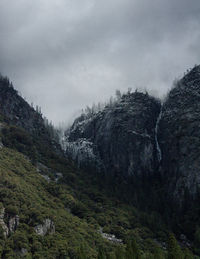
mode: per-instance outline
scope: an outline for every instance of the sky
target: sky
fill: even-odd
[[[180,78],[186,70],[200,63],[200,0],[106,0],[0,0],[0,73],[9,77],[15,87],[28,102],[41,106],[43,114],[56,125],[62,122],[71,122],[79,110],[98,102],[108,100],[110,96],[115,94],[115,90],[119,89],[124,93],[128,88],[137,89],[147,89],[150,93],[161,97],[167,93],[171,87],[174,80]]]

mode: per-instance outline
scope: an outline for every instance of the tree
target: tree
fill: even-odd
[[[171,233],[169,234],[168,245],[168,259],[183,259],[183,255],[180,247],[173,233]]]
[[[126,257],[124,258],[129,259],[138,259],[142,258],[140,256],[140,252],[137,244],[135,240],[131,240],[130,242],[129,240],[127,245],[126,252]]]
[[[103,250],[104,249],[99,249],[98,255],[98,259],[106,259],[106,256]]]
[[[116,259],[125,259],[125,254],[124,250],[120,247],[118,247],[115,252]]]
[[[199,254],[200,254],[200,228],[198,225],[195,232],[194,238],[195,252]]]
[[[184,252],[184,259],[193,259],[194,257],[190,250],[187,248],[185,248],[183,252]]]
[[[117,99],[118,102],[120,100],[122,95],[121,94],[120,90],[116,90],[116,94],[115,92]]]
[[[153,250],[153,258],[156,259],[164,259],[165,258],[163,252],[161,248],[157,247]]]

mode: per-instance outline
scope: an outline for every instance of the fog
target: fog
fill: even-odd
[[[105,101],[119,89],[123,92],[130,88],[144,88],[156,95],[162,97],[170,88],[175,78],[180,78],[186,70],[200,63],[200,0],[194,0],[155,0],[151,1],[147,0],[47,0],[0,0],[0,72],[10,78],[16,88],[28,101],[41,106],[43,114],[56,124],[62,121],[69,121],[75,116],[76,112],[88,105],[101,101]]]

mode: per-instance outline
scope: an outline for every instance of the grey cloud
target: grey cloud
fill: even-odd
[[[0,5],[0,71],[11,78],[15,86],[28,100],[40,105],[45,115],[56,123],[70,119],[77,110],[98,101],[102,101],[109,98],[117,88],[124,91],[129,87],[143,87],[161,96],[167,92],[175,78],[181,76],[186,69],[199,62],[200,56],[199,42],[200,38],[200,0],[171,0],[167,1],[161,0],[104,0],[100,1],[94,0],[20,0],[16,1],[10,0],[1,0]]]

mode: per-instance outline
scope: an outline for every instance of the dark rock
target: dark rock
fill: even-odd
[[[126,176],[146,174],[153,172],[157,162],[156,154],[155,133],[156,122],[160,111],[160,102],[147,94],[135,92],[135,93],[124,95],[121,100],[110,106],[105,107],[103,111],[90,115],[83,115],[78,118],[67,133],[67,153],[71,154],[72,158],[82,164],[85,162],[89,163],[97,167],[101,171],[112,174],[118,174]]]
[[[9,233],[9,230],[4,220],[5,214],[5,208],[3,208],[5,207],[1,208],[0,213],[0,225],[2,228],[4,237],[7,237]]]
[[[169,194],[174,197],[171,198],[179,201],[179,202],[183,200],[184,196],[188,194],[194,197],[195,196],[200,185],[200,106],[200,66],[197,66],[190,71],[184,78],[178,81],[170,92],[162,108],[162,115],[159,126],[159,141],[162,152],[162,158],[161,169],[164,181]]]
[[[9,232],[10,233],[11,233],[15,232],[19,224],[19,216],[17,215],[13,216],[9,216],[8,226]]]
[[[5,213],[5,209],[4,207],[0,209],[0,226],[2,227],[3,231],[4,237],[6,237],[12,233],[14,233],[16,230],[19,224],[19,216],[17,215],[10,215]],[[8,224],[4,223],[7,222],[8,222]]]
[[[44,220],[43,223],[44,224],[40,224],[36,226],[35,225],[35,229],[34,227],[36,233],[39,235],[44,236],[48,233],[50,234],[54,234],[55,232],[55,227],[54,223],[50,218],[49,220],[48,218]]]

